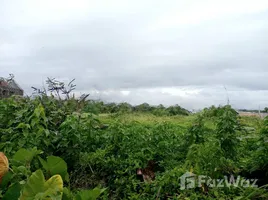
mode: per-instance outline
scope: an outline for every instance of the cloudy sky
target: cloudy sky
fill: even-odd
[[[31,94],[31,86],[39,87],[43,85],[47,77],[54,77],[66,81],[76,78],[77,93],[90,93],[93,98],[101,99],[106,101],[127,102],[134,104],[146,102],[153,104],[178,104],[190,109],[197,109],[214,104],[225,104],[227,99],[226,86],[231,104],[237,108],[255,108],[268,106],[268,0],[133,0],[0,0],[0,75],[5,77],[12,72],[27,94]]]

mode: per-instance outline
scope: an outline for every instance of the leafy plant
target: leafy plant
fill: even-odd
[[[49,180],[45,181],[45,179],[42,170],[38,170],[32,174],[27,181],[25,185],[19,198],[19,200],[28,200],[37,199],[42,200],[48,198],[58,200],[60,200],[62,196],[63,188],[63,182],[61,176],[57,175],[52,176]]]

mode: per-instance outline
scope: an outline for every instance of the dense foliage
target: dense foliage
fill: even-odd
[[[268,142],[268,119],[257,119],[253,127],[247,127],[247,120],[239,118],[236,112],[229,106],[214,109],[216,114],[212,117],[205,112],[200,113],[193,116],[191,125],[183,126],[176,122],[162,121],[153,123],[143,123],[136,120],[129,121],[123,120],[125,113],[108,114],[109,121],[92,113],[93,104],[88,104],[85,99],[79,100],[71,97],[60,100],[54,96],[40,95],[35,98],[12,97],[0,100],[0,151],[4,152],[10,162],[10,170],[3,178],[0,186],[2,199],[82,199],[170,199],[268,199],[268,193],[266,187],[268,180]],[[204,175],[217,179],[232,175],[239,176],[249,179],[258,178],[258,188],[228,186],[221,188],[212,188],[205,184],[200,187],[181,191],[180,176],[189,171],[197,175]],[[145,112],[154,113],[146,104],[138,108]]]
[[[168,116],[183,115],[187,116],[191,113],[187,110],[178,105],[177,105],[166,107],[161,104],[157,106],[152,106],[147,103],[145,103],[138,105],[134,106],[128,103],[105,103],[102,101],[90,100],[92,101],[87,101],[86,105],[85,110],[96,114],[105,113],[149,113],[153,114],[157,116]]]

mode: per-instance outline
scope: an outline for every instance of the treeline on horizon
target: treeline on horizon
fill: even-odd
[[[182,115],[187,116],[192,113],[192,112],[182,107],[177,104],[169,106],[165,106],[161,104],[157,105],[151,105],[147,103],[143,103],[138,105],[130,105],[132,104],[126,102],[118,103],[113,102],[105,103],[104,101],[98,100],[87,100],[87,103],[86,108],[88,112],[91,112],[95,114],[106,113],[149,113],[153,114],[157,116],[169,116]],[[197,112],[203,112],[205,116],[211,117],[220,115],[221,111],[225,106],[220,106],[222,105],[217,106],[213,105],[212,106],[201,109]],[[258,113],[259,111],[259,110],[239,109],[238,110],[238,111],[243,112],[247,112]],[[268,112],[268,108],[264,108],[264,110],[260,110],[260,111],[262,113],[266,113]]]
[[[184,108],[176,104],[176,105],[165,107],[165,106],[161,104],[157,106],[150,105],[147,103],[143,103],[139,105],[132,105],[126,102],[120,103],[106,103],[102,101],[89,100],[88,99],[87,104],[85,107],[86,111],[91,112],[96,114],[105,113],[140,113],[138,112],[145,113],[150,113],[159,116],[166,116],[183,115],[188,116],[191,112]]]
[[[165,106],[161,104],[159,105],[151,105],[147,103],[143,103],[139,105],[132,105],[126,102],[120,103],[106,103],[102,101],[92,100],[88,100],[86,105],[85,108],[87,112],[91,112],[95,114],[106,113],[149,113],[158,116],[171,116],[180,115],[187,116],[191,114],[192,112],[178,105],[178,104],[170,106],[165,107]],[[217,106],[213,105],[212,106],[201,109],[197,112],[202,112],[204,116],[209,117],[215,117],[220,116],[223,112],[225,108],[225,106],[220,106],[222,105]],[[236,111],[241,112],[246,112],[257,113],[260,111],[258,110],[239,109]],[[264,108],[264,110],[260,110],[261,113],[268,113],[268,108]]]

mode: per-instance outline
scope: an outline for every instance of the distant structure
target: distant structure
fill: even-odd
[[[265,118],[267,115],[268,117],[268,113],[254,112],[239,111],[238,110],[238,114],[241,116],[245,116],[252,117],[252,116],[256,117]]]
[[[16,82],[13,75],[10,75],[10,78],[4,78],[0,77],[0,99],[9,97],[13,95],[19,95],[23,96],[24,91],[23,90]]]

